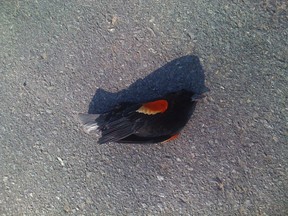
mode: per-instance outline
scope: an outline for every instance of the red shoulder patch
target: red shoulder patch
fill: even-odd
[[[164,143],[174,140],[178,138],[179,134],[174,134],[176,135],[172,135],[169,139],[163,141],[162,143]]]
[[[153,115],[158,113],[162,113],[166,111],[168,108],[168,102],[165,100],[158,100],[156,101],[145,103],[135,112],[137,112],[149,115]]]

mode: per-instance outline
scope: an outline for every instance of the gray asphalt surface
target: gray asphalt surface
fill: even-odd
[[[37,0],[0,0],[0,90],[0,215],[259,215],[288,215],[288,192],[287,101],[288,29],[287,0],[257,1],[252,0],[234,1],[195,1],[169,0],[149,1]],[[86,135],[81,129],[74,115],[80,112],[87,112],[97,89],[115,93],[127,88],[137,80],[143,79],[172,60],[192,54],[198,56],[205,72],[206,85],[211,89],[207,98],[199,103],[195,113],[178,140],[165,144],[147,145],[118,145],[113,143],[105,145],[96,145],[96,137]]]

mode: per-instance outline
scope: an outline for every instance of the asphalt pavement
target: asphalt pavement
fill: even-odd
[[[0,215],[196,215],[288,216],[288,130],[287,126],[288,68],[288,3],[284,0],[234,0],[197,1],[171,0],[100,1],[90,0],[0,0],[0,211]],[[87,112],[91,113],[102,112],[124,100],[145,100],[179,88],[188,88],[200,91],[210,88],[205,99],[198,103],[195,113],[177,140],[164,144],[144,145],[111,143],[102,145],[97,144],[97,135],[88,135],[83,132],[77,118],[77,113]]]

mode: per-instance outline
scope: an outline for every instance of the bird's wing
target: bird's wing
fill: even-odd
[[[131,118],[126,117],[122,117],[118,119],[111,122],[107,122],[102,128],[102,136],[99,140],[98,142],[101,144],[108,142],[115,142],[128,136],[132,134],[135,130],[135,125],[132,121],[131,123]]]
[[[135,105],[123,110],[120,111],[114,114],[110,121],[106,122],[101,126],[102,136],[98,141],[100,144],[108,142],[115,142],[125,138],[133,134],[137,130],[142,127],[144,123],[149,119],[149,122],[157,116],[156,114],[162,113],[166,111],[168,107],[168,102],[165,100],[156,100],[154,101]]]

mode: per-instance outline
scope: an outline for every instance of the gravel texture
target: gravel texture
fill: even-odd
[[[133,1],[59,0],[0,0],[0,7],[0,123],[0,215],[211,215],[288,216],[288,134],[287,130],[288,64],[288,3],[284,0],[217,0],[213,1],[195,0],[137,0]],[[183,87],[197,90],[204,89],[204,75],[206,85],[210,90],[207,97],[198,104],[194,115],[177,140],[166,144],[142,145],[96,144],[96,136],[85,135],[76,118],[77,113],[103,111],[123,99],[136,100],[148,99],[174,89]]]

